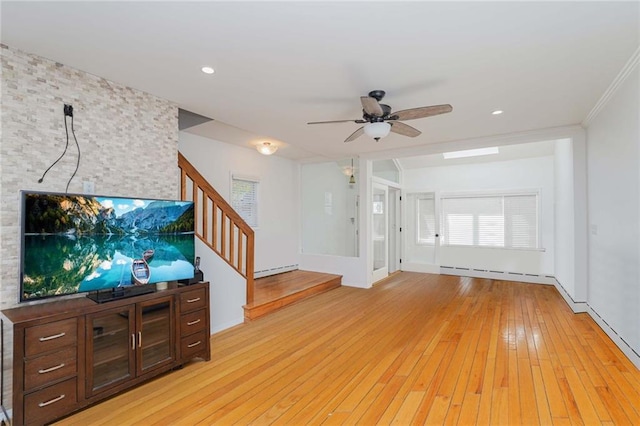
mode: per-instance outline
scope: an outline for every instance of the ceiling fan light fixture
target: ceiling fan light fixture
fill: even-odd
[[[365,124],[364,129],[364,133],[368,136],[376,140],[386,137],[389,133],[391,128],[390,124],[386,122],[374,122]]]
[[[257,151],[262,154],[265,155],[271,155],[275,153],[277,151],[278,147],[274,145],[269,142],[262,142],[262,143],[256,146]]]

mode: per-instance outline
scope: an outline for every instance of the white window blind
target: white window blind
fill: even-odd
[[[258,185],[259,181],[233,176],[232,180],[231,199],[231,204],[233,208],[250,227],[257,227],[258,223],[258,202],[257,197]]]
[[[435,245],[435,201],[433,196],[422,195],[418,195],[416,199],[417,237],[418,238],[417,243],[423,245]]]
[[[442,239],[442,245],[452,245],[538,249],[538,193],[529,193],[528,194],[508,195],[468,196],[442,197],[443,234]]]

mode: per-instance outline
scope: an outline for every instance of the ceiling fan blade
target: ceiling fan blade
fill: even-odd
[[[372,116],[379,117],[383,116],[384,112],[377,99],[367,96],[363,96],[360,98],[364,110],[367,114]]]
[[[413,137],[419,136],[422,132],[413,127],[398,121],[390,121],[391,127],[390,131],[404,136]]]
[[[390,119],[395,120],[407,120],[423,118],[451,112],[453,110],[452,106],[448,104],[438,105],[421,107],[398,111],[391,114]]]
[[[337,123],[341,123],[352,122],[359,123],[361,124],[367,122],[361,119],[352,119],[350,120],[343,120],[327,121],[309,122],[306,124],[318,124]]]
[[[364,134],[364,127],[361,127],[358,129],[347,138],[344,142],[349,142],[354,140],[360,136]]]

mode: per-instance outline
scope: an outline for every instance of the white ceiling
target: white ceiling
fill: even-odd
[[[383,151],[423,147],[438,143],[578,124],[582,122],[639,45],[640,2],[255,2],[1,2],[2,44],[33,53],[175,102],[181,108],[217,120],[191,129],[194,133],[246,146],[268,139],[282,145],[277,155],[309,162],[318,158],[336,159]],[[307,125],[308,121],[356,119],[362,115],[359,98],[375,88],[387,91],[386,102],[395,110],[445,103],[453,105],[453,113],[407,122],[424,133],[415,139],[392,134],[378,143],[364,136],[349,144],[342,141],[360,126],[354,123]],[[204,75],[199,69],[206,64],[217,69],[214,75]],[[506,111],[502,116],[490,115],[495,108]]]

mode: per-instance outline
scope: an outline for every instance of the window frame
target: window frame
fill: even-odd
[[[246,223],[253,229],[258,229],[260,222],[259,217],[260,219],[260,180],[257,176],[252,176],[235,173],[231,173],[230,178],[230,197],[229,203],[231,206]],[[255,219],[253,224],[244,217],[242,213],[242,209],[238,209],[234,200],[235,190],[234,191],[236,181],[242,181],[254,184],[254,203],[253,208]]]
[[[541,193],[541,189],[498,190],[492,191],[468,191],[462,192],[442,193],[439,198],[440,204],[439,210],[440,222],[440,245],[447,247],[459,247],[510,250],[545,251],[542,240]],[[504,216],[504,197],[513,197],[515,196],[535,196],[536,206],[535,210],[536,220],[536,247],[518,247],[503,245],[482,245],[478,244],[479,237],[476,229],[473,235],[473,244],[452,244],[448,243],[448,237],[445,233],[445,225],[446,221],[445,210],[446,199],[497,197],[501,197],[503,228],[505,238],[509,233],[506,226],[506,220]]]

